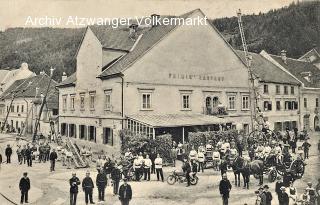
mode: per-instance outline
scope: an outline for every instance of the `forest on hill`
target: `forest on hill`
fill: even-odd
[[[315,47],[320,50],[320,1],[312,1],[314,2],[293,3],[284,8],[271,10],[266,13],[261,13],[254,15],[243,15],[242,18],[243,24],[248,50],[256,53],[265,50],[269,53],[279,55],[281,50],[286,50],[289,57],[298,58],[308,51]],[[225,37],[232,46],[237,49],[242,49],[242,44],[238,24],[238,20],[235,16],[231,18],[222,18],[213,20],[213,23],[217,28]]]
[[[258,52],[265,50],[272,54],[279,54],[282,49],[287,50],[288,57],[298,58],[315,46],[320,48],[320,1],[315,2],[293,3],[285,8],[270,10],[269,12],[249,15],[243,15],[243,24],[249,51]],[[50,67],[55,67],[54,79],[59,81],[63,71],[69,75],[75,71],[75,56],[85,29],[81,28],[74,29],[70,28],[10,28],[4,31],[0,31],[0,69],[6,69],[19,68],[22,62],[27,62],[32,71],[38,73],[43,70],[49,73]],[[237,17],[213,19],[212,22],[234,48],[239,49],[243,48],[239,32]]]

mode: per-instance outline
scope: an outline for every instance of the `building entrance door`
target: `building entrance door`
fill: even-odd
[[[314,121],[314,130],[316,131],[320,131],[319,122],[319,117],[317,116],[315,116]]]
[[[305,128],[305,129],[309,130],[310,128],[310,115],[304,115],[303,120],[303,124]]]

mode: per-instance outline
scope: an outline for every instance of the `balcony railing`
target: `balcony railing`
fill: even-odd
[[[225,106],[216,106],[218,107],[209,108],[205,107],[203,108],[204,112],[203,113],[207,115],[211,115],[218,116],[225,115],[229,114],[227,112],[227,110]]]

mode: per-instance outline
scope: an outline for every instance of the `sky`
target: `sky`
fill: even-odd
[[[0,29],[3,30],[7,28],[20,26],[25,27],[31,25],[26,25],[27,19],[33,18],[31,19],[41,18],[46,16],[52,18],[68,18],[69,16],[88,17],[99,17],[106,18],[146,16],[155,13],[163,15],[179,15],[192,10],[199,8],[206,14],[208,18],[214,18],[235,16],[238,9],[241,9],[243,14],[249,14],[263,12],[289,5],[294,0],[0,0]],[[62,24],[51,26],[49,27],[66,27]],[[40,25],[32,25],[36,26]]]

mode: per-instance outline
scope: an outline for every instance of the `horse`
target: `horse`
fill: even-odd
[[[259,185],[262,185],[263,183],[263,178],[264,164],[262,160],[256,160],[250,161],[239,156],[237,156],[231,165],[232,168],[235,176],[235,182],[236,186],[240,186],[240,174],[242,174],[244,182],[244,188],[249,188],[249,179],[251,174],[260,176],[259,177]]]

